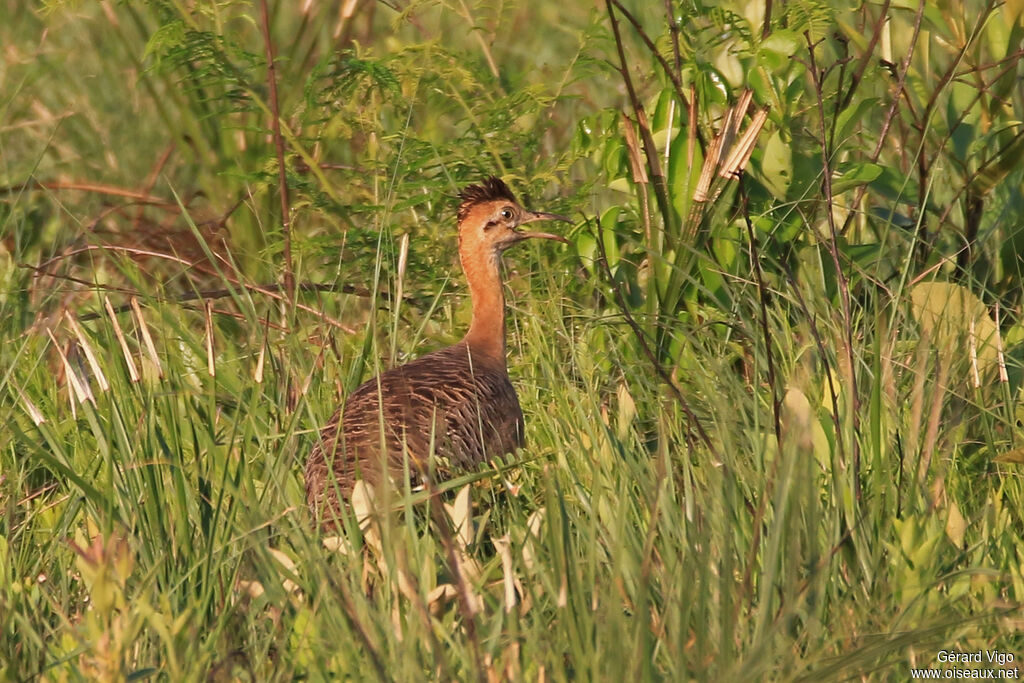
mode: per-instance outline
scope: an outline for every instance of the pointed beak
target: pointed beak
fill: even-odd
[[[537,221],[546,220],[555,220],[570,223],[574,222],[565,216],[543,212],[526,212],[520,223],[520,225]],[[515,233],[518,241],[525,239],[533,238],[548,239],[562,242],[568,244],[569,240],[562,236],[550,233],[538,232],[524,232],[517,229]]]

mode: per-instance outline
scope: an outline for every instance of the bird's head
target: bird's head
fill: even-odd
[[[522,231],[521,226],[535,221],[552,220],[571,222],[568,218],[555,214],[525,210],[517,201],[508,186],[499,178],[491,176],[481,184],[468,186],[459,195],[461,202],[458,210],[459,238],[460,251],[480,253],[497,256],[511,245],[529,238],[550,239],[568,243],[565,238],[551,233]]]

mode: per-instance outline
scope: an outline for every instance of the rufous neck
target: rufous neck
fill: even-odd
[[[482,360],[497,364],[504,368],[506,363],[504,305],[504,295],[500,272],[500,257],[494,252],[481,256],[462,254],[461,259],[466,276],[472,303],[472,322],[464,339],[474,356],[480,356]]]

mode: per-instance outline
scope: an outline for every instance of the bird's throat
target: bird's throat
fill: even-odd
[[[466,275],[472,303],[472,321],[465,340],[476,360],[477,356],[483,361],[496,364],[504,369],[506,363],[504,294],[500,269],[500,256],[494,254],[490,258],[480,259],[463,259],[463,267]]]

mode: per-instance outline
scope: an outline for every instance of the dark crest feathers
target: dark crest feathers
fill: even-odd
[[[469,185],[460,192],[459,197],[461,201],[458,211],[458,220],[462,221],[466,216],[470,208],[479,203],[504,199],[517,204],[515,196],[507,185],[499,178],[495,176],[489,176],[481,185]]]

